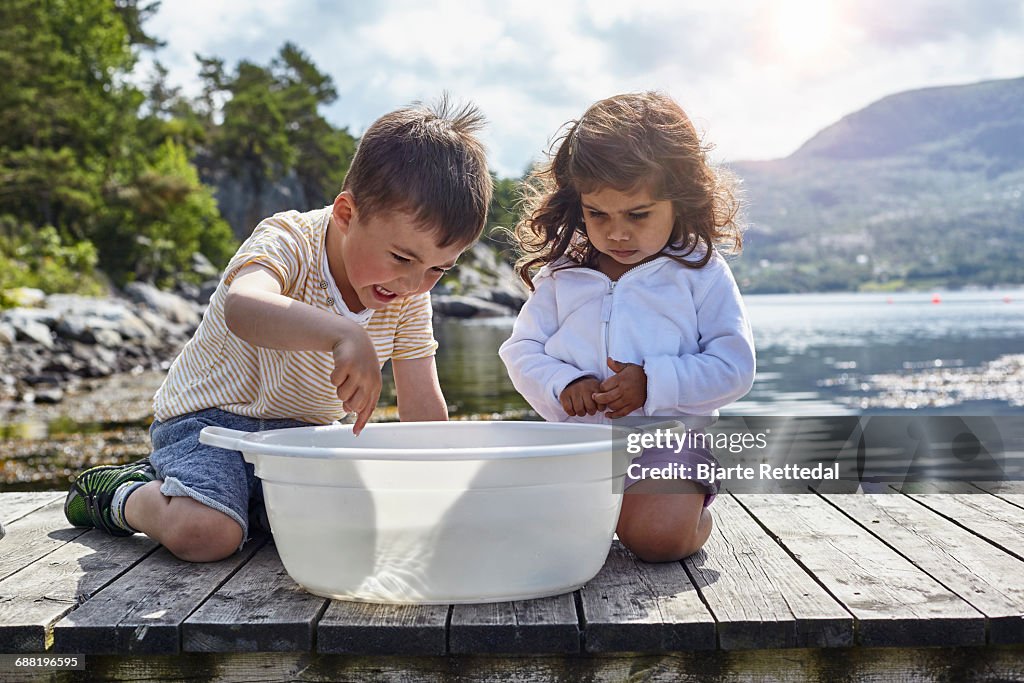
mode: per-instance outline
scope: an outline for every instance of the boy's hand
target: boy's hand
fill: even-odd
[[[355,435],[359,434],[368,421],[378,401],[382,388],[382,381],[379,363],[374,347],[368,335],[360,329],[361,334],[348,334],[333,346],[334,369],[329,380],[336,388],[336,392],[346,411],[355,412],[357,417],[353,429]]]
[[[559,400],[567,415],[572,416],[593,415],[605,408],[594,399],[594,394],[599,388],[599,383],[595,377],[583,377],[572,382],[560,393]]]
[[[607,358],[607,364],[616,374],[601,383],[599,388],[599,392],[594,395],[595,400],[610,409],[605,415],[609,418],[623,417],[640,408],[645,404],[647,397],[647,377],[643,367],[635,364],[623,363]]]

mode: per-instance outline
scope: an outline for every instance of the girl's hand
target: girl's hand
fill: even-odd
[[[379,363],[374,347],[368,335],[361,328],[358,333],[349,334],[334,344],[332,352],[334,365],[330,380],[346,411],[356,413],[356,421],[353,428],[353,434],[358,435],[368,421],[378,401],[382,388],[382,381]]]
[[[599,392],[594,395],[593,399],[607,407],[610,411],[605,414],[607,418],[616,418],[625,416],[640,408],[647,402],[647,376],[642,366],[634,364],[618,362],[609,357],[606,363],[616,374],[601,383],[599,387]]]
[[[559,399],[563,409],[569,416],[576,416],[593,415],[605,408],[594,399],[594,394],[599,388],[599,383],[595,377],[585,377],[571,382],[561,393]]]

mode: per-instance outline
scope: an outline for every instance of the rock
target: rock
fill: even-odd
[[[200,319],[200,315],[193,305],[181,297],[169,292],[164,292],[149,284],[140,282],[134,282],[127,285],[124,290],[129,298],[149,308],[170,321],[193,327],[198,326]]]
[[[61,382],[61,377],[55,373],[39,373],[41,374],[26,375],[21,378],[24,383],[30,386],[35,387],[42,385],[51,386],[59,386]]]
[[[59,387],[50,387],[52,388],[38,389],[34,391],[34,402],[37,404],[53,404],[60,403],[64,397],[64,391]]]
[[[439,315],[456,318],[499,317],[505,317],[511,315],[512,311],[495,303],[476,297],[457,295],[441,295],[431,297],[434,312]]]
[[[112,329],[97,329],[94,333],[96,343],[104,347],[114,349],[120,347],[123,343],[122,336]]]
[[[4,298],[12,302],[18,307],[37,307],[43,304],[46,298],[45,293],[40,289],[24,287],[9,289],[3,292]]]
[[[220,277],[220,272],[209,260],[206,256],[199,252],[194,252],[192,256],[192,272],[207,280]]]
[[[11,324],[4,322],[0,322],[0,346],[10,346],[16,341],[16,330]]]
[[[175,294],[183,298],[193,302],[198,302],[200,297],[201,290],[197,285],[186,282],[178,282],[175,287]]]
[[[96,333],[100,330],[111,330],[124,339],[150,344],[154,335],[154,330],[129,308],[130,303],[116,300],[96,299],[74,295],[51,295],[48,300],[49,309],[61,315],[55,329],[62,338],[88,343],[97,343]]]
[[[200,292],[198,302],[204,305],[207,305],[218,287],[220,283],[220,279],[212,279],[204,282],[200,285]]]
[[[55,323],[55,318],[51,312],[43,310],[18,308],[5,311],[0,319],[0,323],[6,323],[15,330],[15,340],[31,341],[41,345],[47,349],[54,349],[54,340],[49,324]]]

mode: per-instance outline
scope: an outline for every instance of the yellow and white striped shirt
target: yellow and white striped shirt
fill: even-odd
[[[291,418],[319,424],[337,420],[346,415],[329,379],[334,366],[330,352],[288,352],[254,346],[234,335],[225,324],[224,307],[227,290],[235,275],[245,266],[256,262],[274,272],[282,283],[284,296],[351,318],[367,330],[382,366],[387,359],[412,359],[433,356],[437,347],[432,328],[432,311],[429,292],[400,299],[377,311],[350,312],[338,293],[326,263],[325,238],[331,213],[331,207],[302,213],[295,211],[280,213],[262,221],[230,261],[198,329],[171,366],[169,373],[154,399],[155,417],[160,420],[213,407],[241,415],[263,418]]]

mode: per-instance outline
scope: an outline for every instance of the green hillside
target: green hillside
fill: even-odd
[[[912,91],[887,97],[821,131],[792,155],[782,160],[730,164],[743,180],[748,207],[748,229],[743,257],[733,264],[746,292],[774,292],[886,288],[914,288],[980,286],[1024,282],[1024,78]]]

